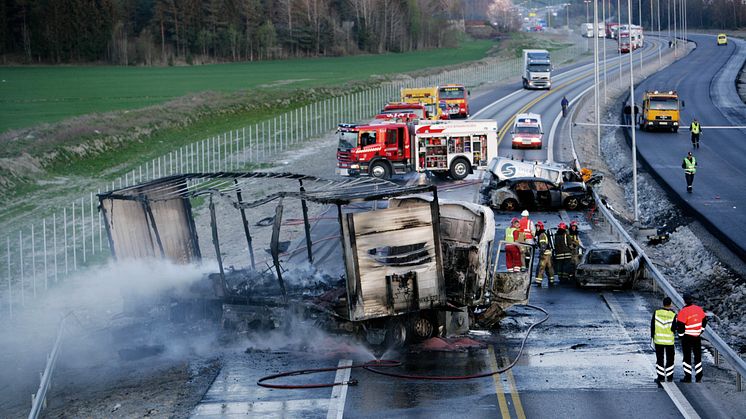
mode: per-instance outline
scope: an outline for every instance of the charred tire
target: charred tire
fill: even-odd
[[[403,346],[407,341],[408,337],[408,331],[406,326],[403,322],[398,319],[391,319],[386,326],[385,338],[384,339],[384,344],[387,348]]]
[[[569,210],[574,210],[576,209],[580,206],[580,202],[578,198],[574,197],[570,197],[566,199],[564,203],[564,207]]]
[[[509,198],[508,197],[501,205],[501,209],[507,211],[514,211],[518,209],[518,203],[515,199]]]
[[[412,319],[411,326],[413,334],[415,339],[420,340],[424,340],[432,337],[435,327],[432,320],[428,317],[416,317]]]
[[[391,171],[387,163],[381,161],[377,161],[370,165],[369,172],[370,176],[382,179],[387,180],[391,178]]]
[[[462,158],[454,160],[449,171],[451,178],[455,180],[461,180],[467,177],[470,171],[470,167],[469,162]]]

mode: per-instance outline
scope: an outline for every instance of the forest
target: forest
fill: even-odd
[[[463,21],[462,0],[0,0],[0,54],[4,63],[75,63],[96,62],[121,65],[160,65],[164,64],[243,61],[312,56],[334,56],[361,53],[399,52],[455,45],[459,31],[453,25]]]

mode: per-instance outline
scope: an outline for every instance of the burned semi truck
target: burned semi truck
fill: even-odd
[[[488,207],[464,202],[439,200],[436,186],[404,186],[374,178],[349,179],[333,181],[298,174],[249,173],[205,173],[173,176],[101,194],[99,199],[112,255],[117,259],[140,258],[165,258],[177,263],[198,263],[203,259],[194,212],[209,212],[209,231],[218,271],[204,279],[190,298],[212,307],[219,306],[221,323],[242,329],[279,327],[288,311],[313,319],[327,328],[357,333],[373,344],[397,344],[435,336],[465,333],[471,325],[493,326],[509,305],[528,301],[529,272],[508,272],[500,267],[501,243],[495,243],[494,215]],[[340,281],[331,280],[310,291],[308,283],[298,288],[284,280],[295,249],[306,250],[307,262],[314,263],[315,252],[308,206],[309,202],[336,210],[337,236],[329,259],[343,265]],[[255,260],[248,210],[271,204],[275,206],[268,252],[271,258],[263,269]],[[226,249],[219,233],[221,224],[228,224],[230,230],[244,232],[247,252],[240,268],[225,267]],[[283,211],[291,200],[301,202],[303,234],[282,245]],[[215,210],[218,202],[228,202],[229,212]],[[262,193],[270,183],[276,192]]]

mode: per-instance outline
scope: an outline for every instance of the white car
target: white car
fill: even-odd
[[[527,148],[536,149],[541,149],[542,145],[543,131],[543,127],[540,114],[524,113],[516,115],[512,131],[511,132],[513,149]]]

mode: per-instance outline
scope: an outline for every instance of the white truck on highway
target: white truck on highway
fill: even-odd
[[[549,53],[547,50],[531,49],[527,49],[523,51],[524,62],[523,69],[523,87],[527,89],[535,88],[536,89],[545,89],[549,90],[551,87],[551,75],[552,67]]]

